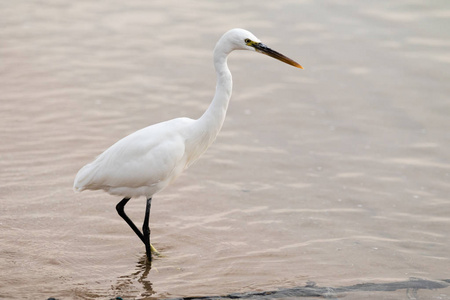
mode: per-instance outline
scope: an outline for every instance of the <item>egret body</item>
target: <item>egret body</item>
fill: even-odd
[[[199,158],[213,142],[218,134],[224,121],[232,91],[232,77],[227,64],[227,57],[233,50],[246,50],[259,52],[268,55],[293,66],[303,68],[299,64],[283,55],[269,48],[251,33],[242,29],[232,29],[224,34],[219,40],[214,49],[214,65],[217,77],[216,92],[210,105],[201,117],[195,120],[188,118],[178,118],[156,124],[137,131],[125,137],[114,144],[97,157],[94,161],[81,168],[77,174],[74,183],[74,191],[93,190],[103,190],[113,195],[124,197],[116,206],[118,213],[128,224],[143,242],[146,248],[147,257],[151,262],[153,248],[150,243],[149,214],[153,195],[162,190],[175,180],[182,172]],[[148,199],[142,232],[135,226],[125,213],[124,208],[130,198],[144,196]]]

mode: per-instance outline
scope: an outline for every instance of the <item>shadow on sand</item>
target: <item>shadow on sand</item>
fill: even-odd
[[[408,299],[418,299],[417,292],[420,290],[430,290],[446,288],[450,286],[450,279],[435,281],[413,278],[409,279],[411,280],[391,283],[368,283],[360,284],[344,287],[319,287],[312,283],[302,287],[298,287],[276,290],[272,291],[256,292],[238,293],[221,296],[186,297],[180,298],[174,298],[169,300],[193,300],[197,299],[201,300],[210,299],[261,299],[311,297],[321,297],[329,299],[338,299],[339,295],[346,293],[357,292],[390,292],[405,289]]]

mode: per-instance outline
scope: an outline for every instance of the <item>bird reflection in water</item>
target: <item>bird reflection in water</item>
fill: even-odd
[[[112,292],[111,294],[117,297],[112,299],[121,299],[119,298],[128,299],[143,298],[150,297],[156,293],[153,290],[152,284],[148,277],[151,270],[151,263],[148,263],[146,255],[143,255],[139,260],[136,265],[136,271],[128,275],[124,275],[119,277],[116,284],[112,286]]]

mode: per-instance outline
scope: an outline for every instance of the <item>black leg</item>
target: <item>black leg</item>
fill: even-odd
[[[140,239],[145,244],[144,236],[143,235],[131,220],[125,213],[124,208],[127,203],[130,199],[131,198],[125,198],[119,202],[116,206],[116,209],[118,213],[127,223]]]
[[[143,241],[145,245],[146,249],[146,254],[149,261],[153,260],[152,259],[151,249],[150,238],[149,218],[150,215],[151,203],[152,198],[148,198],[147,200],[146,211],[142,229],[143,237]]]
[[[152,252],[159,256],[159,252],[150,244],[150,235],[149,220],[151,205],[151,198],[147,199],[146,213],[143,225],[142,232],[141,232],[126,214],[124,208],[127,203],[131,198],[124,198],[116,205],[116,209],[118,213],[126,222],[141,240],[144,244],[146,249],[146,254],[149,261],[151,261],[152,257]]]

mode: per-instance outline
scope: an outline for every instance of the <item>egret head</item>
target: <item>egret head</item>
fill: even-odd
[[[247,30],[237,28],[227,31],[222,37],[219,41],[216,47],[221,49],[228,53],[234,50],[244,50],[255,51],[269,56],[279,60],[295,67],[303,69],[303,67],[299,64],[293,60],[276,51],[271,49],[260,41],[257,37]]]

